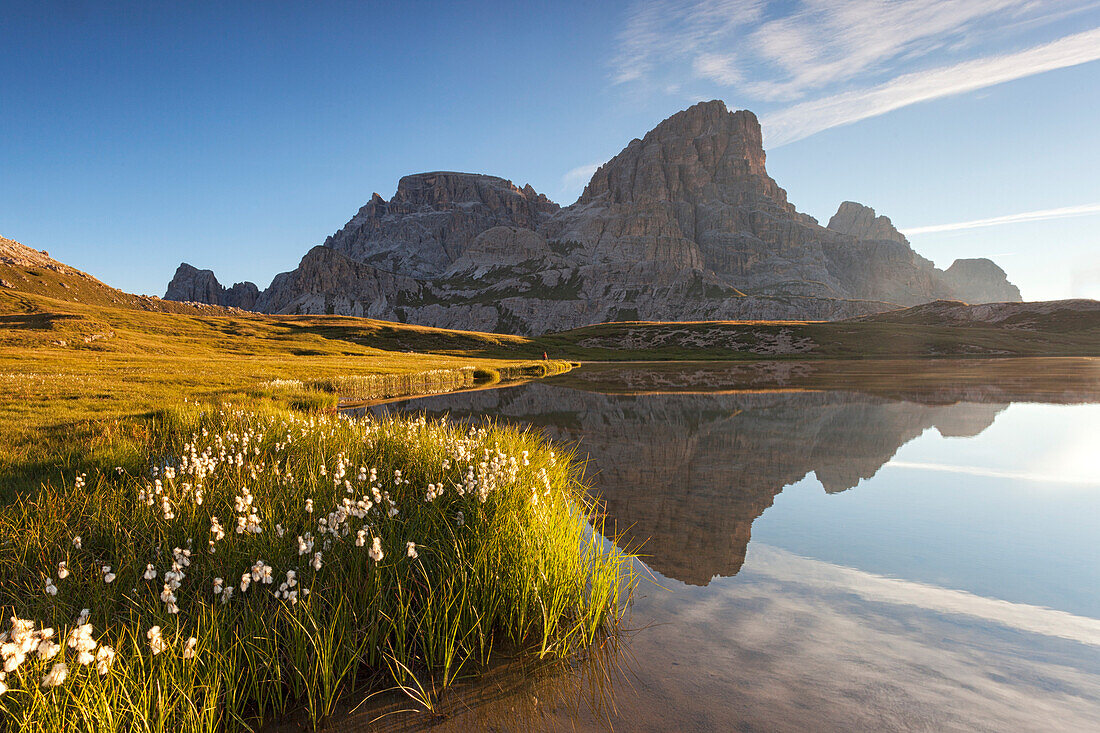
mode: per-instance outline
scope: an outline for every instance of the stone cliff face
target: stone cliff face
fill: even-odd
[[[388,203],[377,194],[338,232],[327,239],[324,245],[354,260],[409,277],[433,278],[440,275],[461,256],[478,235],[499,225],[535,229],[560,207],[528,186],[521,189],[506,180],[492,176],[445,172],[409,175],[401,179],[396,193]]]
[[[984,258],[956,260],[945,272],[935,268],[932,262],[921,257],[912,250],[907,239],[893,225],[888,217],[876,215],[874,209],[855,202],[845,201],[828,223],[828,229],[855,237],[859,241],[857,246],[835,256],[839,259],[845,257],[849,260],[848,274],[869,283],[881,283],[889,279],[881,275],[860,271],[870,265],[891,260],[897,263],[906,262],[919,277],[901,285],[909,294],[898,301],[911,305],[939,298],[956,299],[971,303],[1021,302],[1021,295],[1017,287],[1008,281],[1006,273],[992,261]],[[861,250],[873,246],[880,250],[880,257],[863,257]],[[905,266],[893,269],[898,272],[905,270]]]
[[[961,265],[945,273],[914,252],[889,220],[858,204],[845,202],[826,228],[796,210],[766,170],[760,125],[751,111],[729,112],[721,101],[701,103],[670,117],[598,169],[576,203],[563,209],[535,191],[489,175],[441,172],[405,176],[389,202],[377,194],[345,226],[304,258],[298,270],[278,276],[253,304],[264,312],[356,314],[434,326],[537,334],[611,320],[828,319],[851,317],[948,297],[976,302],[988,294],[1012,294],[999,269]],[[212,273],[181,268],[165,297],[199,300],[226,298]]]
[[[957,259],[944,273],[944,279],[958,298],[970,303],[1020,302],[1022,298],[1019,289],[1007,280],[1007,276],[1003,269],[987,258]]]
[[[845,201],[840,206],[837,212],[830,220],[827,227],[831,230],[852,236],[861,240],[886,240],[908,245],[908,241],[893,225],[890,219],[885,216],[876,216],[874,209],[855,202]]]
[[[237,283],[228,289],[221,285],[211,270],[200,270],[186,263],[182,263],[178,268],[164,296],[165,300],[203,303],[240,308],[246,310],[263,310],[258,305],[260,293],[256,285],[250,282]]]

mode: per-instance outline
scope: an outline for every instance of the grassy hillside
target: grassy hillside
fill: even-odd
[[[544,657],[565,657],[612,634],[629,590],[628,560],[602,545],[600,520],[570,456],[556,453],[540,436],[501,426],[474,431],[407,418],[349,420],[332,412],[337,400],[449,389],[567,370],[569,363],[504,358],[526,340],[341,318],[282,318],[132,296],[7,240],[0,240],[0,630],[6,642],[0,650],[0,730],[175,731],[254,730],[294,710],[318,726],[344,695],[398,684],[420,689],[418,701],[428,707],[457,674],[477,672],[498,645]]]
[[[1034,356],[1100,356],[1100,303],[1085,301],[1087,308],[1059,308],[1057,303],[1031,304],[1046,311],[1032,317],[1024,314],[994,322],[939,318],[935,307],[923,306],[853,320],[830,322],[685,322],[679,323],[629,322],[600,324],[532,339],[532,343],[554,357],[581,360],[688,360],[711,359],[734,360],[841,358],[1027,357]],[[984,307],[949,304],[948,308],[979,309]]]
[[[77,461],[113,430],[134,429],[128,418],[145,415],[182,401],[207,399],[272,402],[307,408],[333,407],[340,398],[361,399],[445,390],[508,379],[536,377],[568,369],[568,363],[524,358],[535,351],[515,348],[528,342],[516,337],[458,332],[342,317],[276,317],[211,306],[177,303],[124,293],[66,265],[8,240],[0,241],[0,478],[19,484],[36,481],[44,465]]]

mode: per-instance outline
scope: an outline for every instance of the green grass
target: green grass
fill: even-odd
[[[277,407],[238,409],[191,403],[148,419],[147,430],[115,435],[80,465],[64,467],[35,491],[4,501],[0,514],[0,610],[55,629],[63,642],[82,608],[88,608],[96,642],[116,649],[117,657],[104,676],[78,663],[71,648],[48,661],[30,658],[6,678],[10,690],[0,697],[0,716],[17,730],[231,730],[252,727],[299,707],[316,724],[351,690],[433,679],[433,686],[444,686],[486,663],[495,645],[508,645],[542,656],[567,656],[613,630],[630,583],[623,557],[609,552],[590,528],[599,526],[570,456],[556,455],[534,435],[503,427],[473,429],[401,417],[357,422],[328,414],[304,414]],[[176,548],[192,552],[172,603],[161,596]],[[274,583],[254,582],[242,593],[240,578],[259,562],[272,568]],[[58,688],[43,689],[40,681],[62,657],[71,676]],[[168,648],[154,656],[145,634],[159,625]],[[293,600],[277,592],[289,569],[298,574]],[[216,578],[236,590],[228,603],[214,591]],[[183,643],[195,637],[195,658],[185,659]],[[211,530],[214,515],[225,530],[223,539]],[[68,563],[69,577],[58,579],[59,562]],[[59,590],[55,597],[45,591],[48,576]],[[157,573],[154,581],[143,577],[149,564]],[[371,557],[375,537],[384,556]],[[105,584],[104,565],[118,577]]]
[[[335,415],[338,403],[470,387],[561,373],[571,364],[509,353],[524,339],[338,317],[275,317],[132,296],[65,267],[23,268],[1,263],[0,315],[0,610],[5,625],[12,614],[58,630],[61,643],[82,608],[90,608],[96,649],[108,646],[118,654],[104,677],[78,662],[74,649],[46,661],[31,657],[6,676],[0,700],[0,730],[244,730],[297,709],[316,724],[348,693],[395,685],[436,690],[480,669],[496,645],[544,656],[566,656],[612,630],[631,580],[621,577],[623,558],[604,552],[593,513],[570,456],[556,456],[535,436],[497,426],[471,435],[455,427],[404,420],[353,423]],[[322,535],[320,525],[345,497],[365,501],[373,482],[358,480],[358,466],[377,469],[383,498],[339,536]],[[188,443],[220,457],[210,476],[167,479],[162,469],[179,464]],[[174,548],[189,548],[193,554],[176,595],[179,613],[159,598]],[[262,533],[235,533],[235,499],[249,490]],[[280,579],[239,592],[240,575],[262,559]],[[175,510],[171,519],[139,499],[158,477]],[[311,532],[323,557],[319,571],[297,549],[297,536]],[[65,685],[45,690],[40,683],[62,657],[71,671]],[[271,593],[293,568],[299,575],[294,602]],[[154,656],[145,636],[152,626],[162,626],[168,649]],[[239,590],[228,605],[212,593],[215,576]],[[341,456],[348,462],[352,493],[331,479]],[[471,467],[486,496],[457,492]],[[218,515],[227,533],[210,554],[211,515]],[[445,487],[440,498],[425,501],[429,483]],[[182,644],[193,636],[198,656],[185,658]],[[385,553],[380,563],[369,555],[374,536]],[[221,449],[241,456],[242,466],[229,466]],[[149,562],[158,569],[156,582],[142,577]],[[56,597],[46,592],[46,577],[58,584]],[[369,533],[365,546],[355,544],[359,530]],[[409,540],[418,545],[415,559],[405,552]],[[106,585],[102,566],[118,577]],[[57,577],[63,560],[72,574]]]

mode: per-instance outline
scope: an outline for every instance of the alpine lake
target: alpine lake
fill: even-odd
[[[400,693],[375,696],[334,721],[334,730],[878,731],[1100,731],[1100,359],[965,360],[723,363],[590,363],[551,379],[361,407],[365,413],[412,412],[455,421],[512,423],[538,431],[585,463],[585,479],[606,514],[606,537],[636,556],[637,584],[616,637],[578,659],[547,663],[501,653],[500,664],[443,692],[432,712],[425,712]]]

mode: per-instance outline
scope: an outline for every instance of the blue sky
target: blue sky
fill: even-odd
[[[993,256],[1031,300],[1100,294],[1100,0],[965,0],[647,0],[623,2],[377,3],[14,3],[0,2],[0,234],[34,246],[128,291],[161,294],[180,260],[213,269],[224,284],[250,278],[262,287],[346,222],[375,190],[388,199],[402,174],[439,169],[493,173],[533,187],[565,205],[576,199],[590,171],[667,116],[701,99],[723,98],[730,108],[752,108],[764,123],[769,170],[799,209],[825,222],[843,199],[858,200],[891,217],[920,252],[945,268],[956,257]]]

